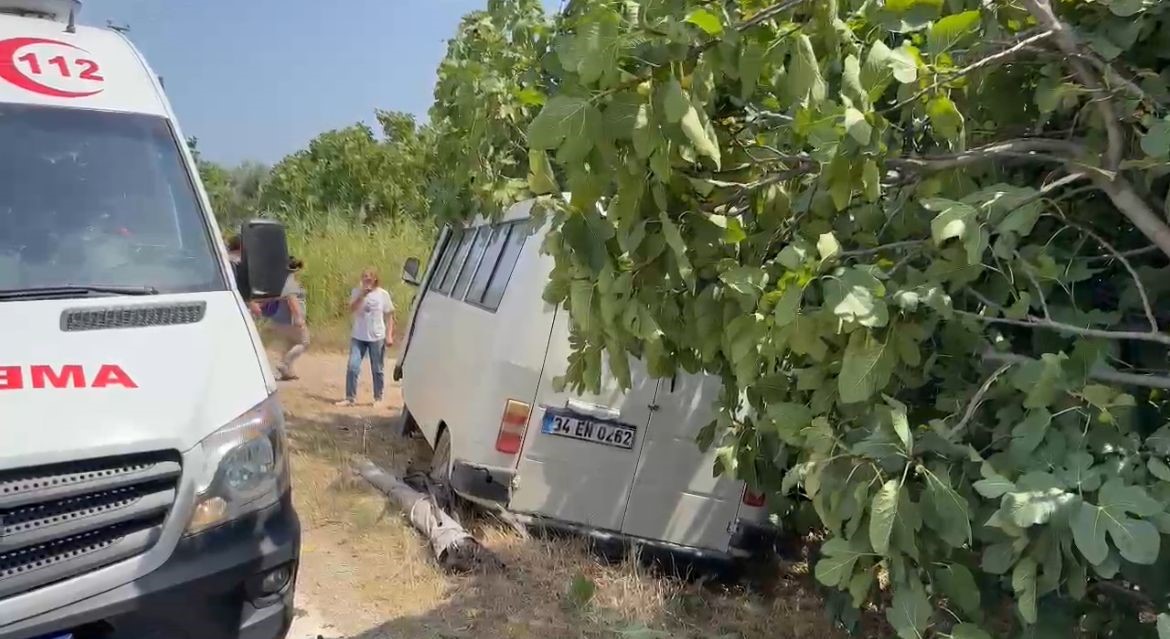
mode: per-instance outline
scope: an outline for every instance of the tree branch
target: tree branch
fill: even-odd
[[[1063,223],[1092,238],[1121,262],[1132,278],[1137,288],[1143,306],[1143,310],[1149,323],[1151,332],[1156,333],[1160,330],[1146,290],[1137,272],[1129,260],[1110,243],[1094,231],[1085,226],[1067,219],[1061,216],[1049,215],[1059,220]]]
[[[806,0],[786,0],[765,8],[756,13],[750,18],[738,24],[735,28],[736,31],[742,32],[759,25],[777,16],[782,13],[803,3]]]
[[[1055,44],[1065,54],[1067,63],[1082,84],[1092,92],[1107,91],[1103,82],[1081,58],[1081,48],[1073,31],[1055,15],[1049,0],[1024,0],[1024,4],[1040,26],[1052,31]],[[1117,171],[1124,156],[1126,142],[1112,100],[1102,99],[1092,100],[1107,134],[1108,141],[1104,161],[1104,168],[1112,173]]]
[[[869,248],[841,252],[841,257],[857,257],[871,255],[890,250],[895,250],[907,248],[916,248],[927,243],[927,240],[905,240]]]
[[[1161,249],[1157,246],[1148,246],[1120,252],[1118,255],[1126,257],[1138,257],[1152,253],[1160,253]],[[1084,259],[1092,261],[1107,261],[1116,259],[1117,255],[1096,255],[1092,256],[1087,256],[1079,259]]]
[[[1071,161],[1070,157],[1079,157],[1083,152],[1083,146],[1074,142],[1049,138],[1020,138],[975,148],[958,154],[912,158],[888,158],[886,164],[894,168],[935,171],[940,171],[964,167],[972,164],[1004,157],[1047,161],[1057,163],[1067,163]],[[1045,155],[1045,152],[1059,155]]]
[[[1109,197],[1116,208],[1124,215],[1155,245],[1166,255],[1170,257],[1170,229],[1162,219],[1141,197],[1127,180],[1123,178],[1108,180],[1099,177],[1094,180],[1095,184]]]
[[[976,393],[969,402],[962,418],[959,423],[949,431],[948,438],[952,440],[964,430],[972,419],[975,413],[993,384],[1000,376],[1017,363],[1015,362],[1007,362],[1002,365],[991,375],[987,378]]]
[[[942,85],[965,76],[997,62],[1001,62],[1039,42],[1051,36],[1055,33],[1051,28],[1025,38],[1016,42],[1011,46],[988,56],[955,72],[948,74],[905,99],[900,101],[892,106],[882,110],[882,113],[894,111],[914,102],[919,98],[929,93]]]
[[[1051,321],[1052,319],[1045,295],[1039,282],[1032,271],[1031,264],[1027,263],[1016,251],[1015,255],[1023,264],[1023,270],[1026,277],[1035,289],[1036,289],[1044,316],[1045,320]]]
[[[1115,383],[1121,385],[1170,390],[1170,377],[1163,377],[1119,372],[1102,365],[1097,365],[1090,370],[1089,377],[1098,381]],[[1026,356],[1014,353],[1005,353],[989,350],[984,352],[983,359],[988,362],[995,363],[1028,363],[1036,360]]]
[[[1156,343],[1170,347],[1170,335],[1154,332],[1128,331],[1113,331],[1098,329],[1086,328],[1033,316],[1028,316],[1022,320],[999,317],[989,317],[968,311],[954,309],[956,314],[990,324],[1002,324],[1033,328],[1045,329],[1068,334],[1088,337],[1126,341],[1138,341]]]

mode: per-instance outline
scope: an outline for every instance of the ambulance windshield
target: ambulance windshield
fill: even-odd
[[[52,287],[143,287],[162,293],[226,290],[226,285],[190,178],[171,129],[163,117],[22,105],[0,104],[0,243],[0,291]]]

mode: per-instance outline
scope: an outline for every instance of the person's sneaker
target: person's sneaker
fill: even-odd
[[[351,407],[355,405],[355,401],[351,399],[346,399],[335,402],[334,405],[340,407]]]

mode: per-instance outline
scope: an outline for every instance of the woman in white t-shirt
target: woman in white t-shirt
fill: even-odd
[[[389,292],[380,287],[377,272],[372,268],[366,268],[361,275],[360,285],[352,290],[349,305],[353,318],[351,345],[346,374],[346,398],[337,404],[343,406],[353,406],[356,400],[357,381],[363,359],[369,355],[375,403],[381,402],[384,388],[384,358],[386,348],[393,345],[394,319],[394,306]]]

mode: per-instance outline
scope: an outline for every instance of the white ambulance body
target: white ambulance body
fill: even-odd
[[[80,637],[283,638],[291,619],[293,585],[298,561],[299,527],[289,496],[283,417],[261,344],[234,278],[197,172],[158,78],[122,33],[73,25],[79,4],[66,0],[0,0],[0,638]],[[241,271],[261,281],[286,264],[261,264],[267,245],[249,235],[244,244],[258,257]]]
[[[554,379],[564,374],[570,349],[568,313],[541,300],[554,262],[539,251],[548,227],[532,230],[531,201],[514,206],[498,224],[479,221],[466,228],[444,231],[423,279],[418,277],[416,260],[409,263],[403,278],[419,286],[407,340],[394,376],[402,379],[406,411],[436,450],[437,469],[463,497],[488,505],[500,506],[551,525],[575,529],[594,536],[622,539],[723,558],[748,555],[770,535],[763,499],[746,491],[742,481],[714,475],[714,451],[703,453],[695,443],[699,430],[711,422],[721,383],[713,377],[680,373],[673,381],[652,379],[635,363],[632,389],[624,392],[608,370],[604,370],[600,395],[580,396],[554,390]]]

